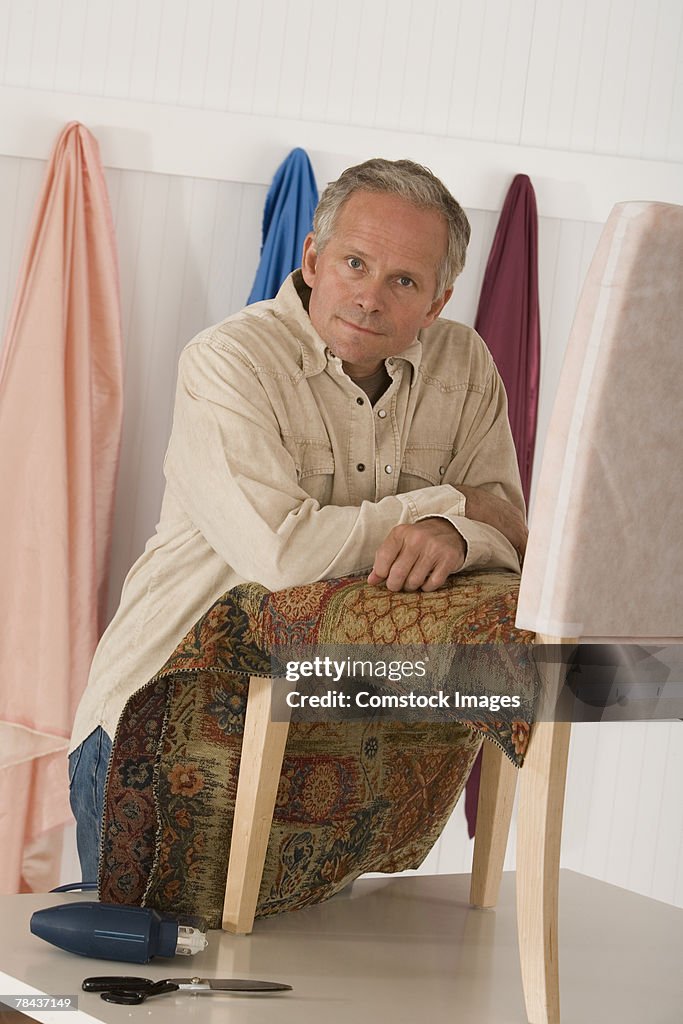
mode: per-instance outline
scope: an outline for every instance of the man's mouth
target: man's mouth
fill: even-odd
[[[364,333],[375,335],[381,334],[382,332],[362,325],[342,317],[338,317],[343,324],[351,329]]]

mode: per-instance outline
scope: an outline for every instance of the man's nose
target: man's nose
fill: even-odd
[[[382,310],[384,305],[383,286],[381,282],[374,280],[367,276],[363,281],[358,283],[355,299],[357,305],[366,313],[378,312]]]

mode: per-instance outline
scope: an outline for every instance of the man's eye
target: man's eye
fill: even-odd
[[[350,257],[346,260],[350,268],[356,270],[362,268],[362,262],[360,258],[354,257]]]
[[[412,279],[406,276],[401,276],[398,280],[399,284],[404,288],[411,287],[414,283]]]

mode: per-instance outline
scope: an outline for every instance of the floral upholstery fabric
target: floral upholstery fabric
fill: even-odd
[[[230,590],[205,613],[158,674],[128,701],[115,736],[106,795],[99,883],[100,899],[205,915],[211,927],[220,926],[249,679],[250,675],[271,675],[271,649],[285,643],[466,643],[525,648],[534,637],[513,627],[519,578],[504,571],[453,576],[448,587],[433,594],[391,594],[356,578],[328,581],[272,593],[253,583]],[[466,781],[484,735],[495,741],[519,765],[524,758],[532,712],[534,688],[531,683],[518,718],[507,722],[490,715],[477,721],[404,722],[371,716],[360,721],[294,722],[290,725],[256,916],[296,909],[326,899],[364,872],[417,869],[442,831]]]

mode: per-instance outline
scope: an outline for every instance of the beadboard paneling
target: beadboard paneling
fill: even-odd
[[[680,160],[683,152],[681,34],[683,7],[678,0],[484,0],[345,0],[132,0],[6,0],[0,11],[0,84],[176,105],[335,123],[650,159]]]

